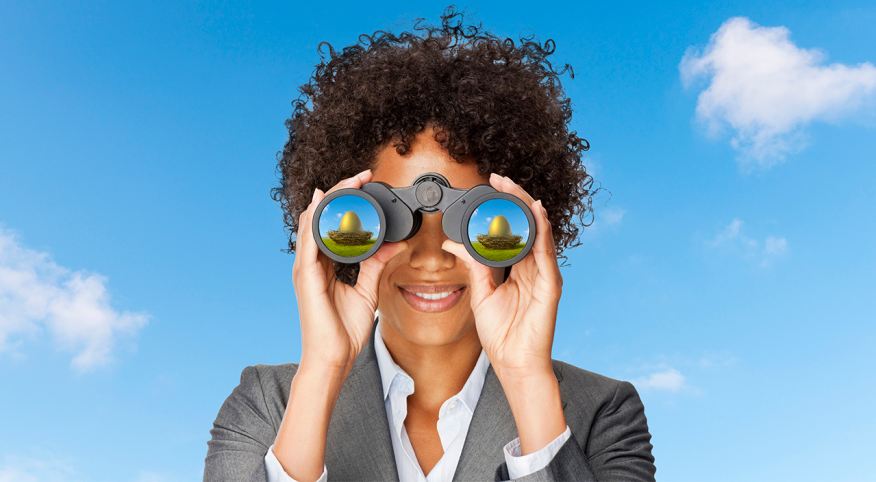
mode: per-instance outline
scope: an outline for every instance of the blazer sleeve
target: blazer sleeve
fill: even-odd
[[[570,438],[544,469],[516,480],[520,482],[597,481],[653,481],[656,470],[651,452],[650,435],[642,403],[633,385],[628,382],[619,382],[611,399],[601,407],[592,423],[586,440],[578,440],[574,430]],[[507,466],[503,463],[496,472],[496,481],[508,481]]]
[[[277,431],[271,421],[258,373],[255,367],[250,367],[244,369],[241,375],[240,383],[222,405],[210,431],[211,436],[205,461],[204,482],[236,481],[257,482],[266,482],[265,456],[275,437]]]

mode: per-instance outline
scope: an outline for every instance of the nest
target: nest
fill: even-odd
[[[522,239],[522,235],[504,235],[500,236],[478,235],[476,237],[478,241],[484,248],[494,250],[515,249]]]
[[[371,239],[373,232],[368,231],[352,232],[328,231],[328,237],[338,245],[343,246],[358,246],[366,244]]]

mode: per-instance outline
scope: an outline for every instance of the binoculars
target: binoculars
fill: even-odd
[[[454,242],[462,243],[475,260],[487,266],[501,268],[510,266],[522,260],[530,251],[536,236],[536,225],[532,212],[524,202],[515,196],[500,192],[486,183],[466,190],[454,189],[442,175],[430,172],[417,177],[409,187],[395,188],[381,182],[366,183],[359,189],[343,189],[330,193],[318,205],[312,221],[312,231],[319,250],[332,260],[343,263],[358,263],[372,256],[384,242],[397,242],[414,237],[421,226],[423,213],[443,213],[442,226],[445,235]]]

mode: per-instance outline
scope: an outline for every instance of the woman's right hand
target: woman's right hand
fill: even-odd
[[[353,288],[336,279],[332,261],[319,251],[312,233],[312,220],[318,205],[326,195],[317,189],[309,206],[299,217],[295,263],[293,267],[293,282],[298,305],[302,336],[302,358],[291,385],[286,410],[271,450],[286,473],[295,480],[304,481],[318,480],[324,472],[324,461],[328,428],[336,400],[355,360],[370,336],[377,307],[378,284],[385,265],[394,256],[407,248],[407,243],[385,243],[372,257],[361,263],[357,284]],[[359,188],[372,179],[370,170],[339,183],[328,192],[344,188]]]
[[[312,220],[318,205],[327,194],[317,189],[308,208],[300,215],[296,240],[296,254],[293,269],[293,283],[297,300],[302,334],[302,366],[349,373],[353,363],[370,336],[378,301],[378,284],[382,273],[388,261],[408,247],[406,242],[386,243],[371,257],[361,263],[357,283],[353,288],[336,279],[332,260],[319,251],[312,232]],[[330,189],[328,193],[345,188],[359,188],[371,180],[372,172],[368,170],[342,181]]]

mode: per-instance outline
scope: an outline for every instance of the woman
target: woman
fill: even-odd
[[[379,32],[340,52],[332,49],[305,86],[287,125],[290,136],[279,163],[283,186],[274,190],[291,232],[290,249],[296,252],[293,277],[302,333],[302,356],[299,364],[248,367],[216,418],[206,460],[205,480],[267,480],[271,481],[360,480],[442,481],[459,480],[652,480],[655,471],[644,409],[634,387],[550,359],[562,282],[557,260],[563,249],[575,245],[582,216],[589,210],[592,181],[579,160],[588,143],[567,129],[572,113],[557,76],[548,59],[554,46],[522,38],[520,44],[485,33],[448,8],[439,27],[422,27],[397,35]],[[459,190],[487,183],[528,203],[536,219],[537,235],[531,254],[510,269],[490,268],[476,262],[461,245],[448,240],[441,228],[441,214],[424,214],[420,231],[407,241],[388,243],[360,265],[335,265],[318,250],[310,230],[315,208],[328,192],[376,181],[403,188],[425,172],[438,172]]]

